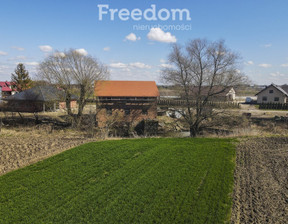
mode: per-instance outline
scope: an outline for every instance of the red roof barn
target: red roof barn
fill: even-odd
[[[155,81],[95,81],[94,93],[97,98],[98,106],[97,104],[98,110],[97,117],[98,125],[101,127],[105,126],[109,120],[114,119],[117,114],[118,119],[124,120],[131,123],[136,122],[147,119],[155,119],[157,116],[157,99],[159,96],[159,92]]]

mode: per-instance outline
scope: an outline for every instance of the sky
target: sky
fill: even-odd
[[[162,69],[170,66],[167,60],[171,47],[175,43],[182,45],[196,38],[205,38],[211,41],[225,40],[227,47],[241,55],[240,70],[250,78],[252,84],[268,85],[272,83],[279,84],[288,83],[288,0],[216,0],[144,0],[140,1],[116,0],[4,0],[0,0],[0,81],[9,81],[18,63],[23,63],[33,79],[37,77],[37,65],[49,55],[74,48],[85,55],[89,54],[108,66],[111,74],[111,80],[154,80],[161,85],[160,73]]]

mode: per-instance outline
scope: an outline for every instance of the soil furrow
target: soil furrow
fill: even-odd
[[[232,210],[231,223],[288,223],[288,207],[287,194],[288,168],[287,164],[288,158],[288,137],[271,137],[269,138],[254,138],[242,140],[237,148],[237,152],[236,167],[234,177],[235,184],[233,204]]]

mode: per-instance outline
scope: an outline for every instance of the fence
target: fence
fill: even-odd
[[[266,109],[281,110],[288,110],[288,103],[280,104],[282,103],[265,103],[263,104],[259,104],[259,109]]]
[[[209,101],[208,100],[207,105],[215,108],[240,108],[239,103],[227,101]],[[157,105],[160,106],[186,106],[186,101],[184,100],[174,100],[160,99],[157,101]],[[195,105],[196,105],[196,101],[190,101],[192,108],[194,104]]]

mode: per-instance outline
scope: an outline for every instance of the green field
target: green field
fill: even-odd
[[[235,153],[235,147],[232,139],[206,139],[144,139],[107,141],[85,144],[43,161],[0,177],[0,223],[124,223],[218,223],[229,222],[230,211],[232,202],[231,197],[233,186],[233,176]]]

